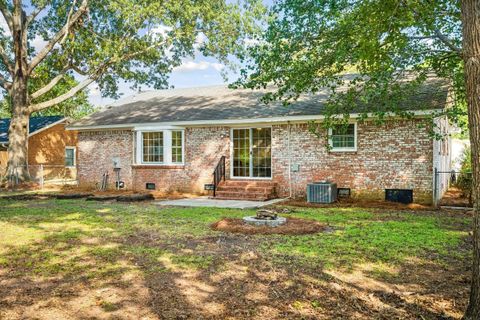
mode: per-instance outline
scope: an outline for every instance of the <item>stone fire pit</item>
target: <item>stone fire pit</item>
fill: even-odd
[[[286,223],[287,219],[283,217],[279,217],[275,212],[269,210],[263,209],[257,211],[257,215],[255,216],[248,216],[243,218],[243,221],[247,224],[258,226],[265,226],[276,227],[282,225]]]

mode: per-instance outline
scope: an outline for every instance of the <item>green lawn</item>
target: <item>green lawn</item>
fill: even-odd
[[[42,200],[20,201],[0,200],[0,319],[102,318],[188,318],[249,319],[282,318],[371,319],[460,317],[466,302],[470,259],[470,243],[468,237],[470,218],[460,213],[395,211],[352,208],[295,208],[291,216],[320,221],[330,226],[329,232],[303,236],[230,234],[213,231],[208,226],[224,217],[241,217],[255,212],[206,208],[160,208],[152,204],[136,204],[100,203],[81,200]]]

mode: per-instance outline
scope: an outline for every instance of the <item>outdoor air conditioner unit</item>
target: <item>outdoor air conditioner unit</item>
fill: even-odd
[[[337,201],[337,187],[336,183],[326,182],[315,182],[315,183],[307,185],[307,202],[312,203],[332,203]]]

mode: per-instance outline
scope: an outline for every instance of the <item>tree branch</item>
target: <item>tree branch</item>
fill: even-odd
[[[67,23],[63,26],[61,30],[57,32],[57,33],[37,55],[37,56],[33,58],[30,64],[28,72],[30,74],[34,70],[37,65],[43,61],[49,53],[59,41],[61,41],[68,32],[71,27],[78,21],[81,16],[87,12],[88,4],[88,0],[83,0],[79,8],[69,19],[67,17]]]
[[[37,17],[40,12],[46,8],[47,4],[46,3],[43,5],[38,7],[26,18],[25,25],[25,30],[28,29],[29,26],[32,21]]]
[[[29,106],[28,111],[30,113],[38,112],[39,111],[58,104],[72,97],[79,92],[98,79],[106,71],[109,66],[113,65],[122,61],[129,60],[152,49],[154,49],[166,43],[168,41],[163,40],[147,47],[142,50],[126,54],[120,57],[105,62],[98,67],[88,78],[84,80],[64,94],[50,100],[41,103],[35,104]],[[70,64],[69,68],[73,68]],[[50,84],[46,85],[49,86]]]
[[[12,83],[6,79],[3,75],[0,74],[0,86],[8,92],[10,93],[11,87],[12,87]]]
[[[2,2],[0,5],[0,10],[9,28],[11,33],[13,33],[13,21],[12,16],[4,1],[2,1]]]
[[[42,88],[31,94],[30,97],[33,100],[39,97],[48,92],[61,80],[62,80],[66,73],[68,69],[69,68],[66,68],[63,70],[46,85]]]
[[[2,61],[11,75],[13,75],[14,71],[14,67],[11,62],[10,59],[7,54],[2,45],[0,45],[0,56]]]
[[[70,65],[72,66],[70,66],[72,70],[73,70],[79,74],[83,76],[87,76],[88,74],[88,72],[84,71],[77,66],[73,64]]]
[[[433,30],[437,38],[443,42],[447,47],[461,55],[462,53],[462,49],[454,45],[452,41],[448,37],[441,33],[438,29],[435,29]]]
[[[51,107],[60,103],[72,97],[76,94],[95,81],[100,75],[100,74],[92,78],[88,78],[84,80],[64,94],[52,99],[41,103],[30,105],[28,109],[29,113],[37,112],[44,109]]]

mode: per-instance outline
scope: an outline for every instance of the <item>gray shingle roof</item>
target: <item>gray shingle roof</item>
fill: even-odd
[[[229,120],[255,119],[294,116],[312,116],[322,114],[325,110],[325,104],[329,98],[328,91],[325,89],[314,95],[304,95],[297,101],[289,105],[284,105],[280,102],[266,104],[259,100],[266,91],[256,91],[241,89],[230,89],[225,86],[210,86],[194,88],[163,90],[142,92],[118,101],[102,110],[71,124],[69,128],[95,126],[126,125],[191,121],[202,122]],[[447,95],[445,82],[437,80],[429,82],[427,89],[413,97],[414,101],[423,100],[422,109],[431,109],[444,107]],[[365,107],[358,106],[351,113],[362,112]],[[374,111],[375,107],[367,107],[368,111]],[[405,109],[412,110],[411,106],[407,105]],[[420,108],[414,107],[415,111]]]

